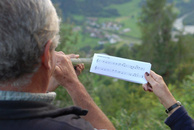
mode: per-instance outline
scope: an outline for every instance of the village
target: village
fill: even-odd
[[[112,21],[106,22],[99,23],[99,22],[98,18],[87,17],[84,24],[87,25],[83,27],[83,33],[88,35],[92,38],[96,38],[99,39],[98,44],[114,44],[125,40],[123,39],[122,39],[120,35],[125,34],[131,31],[131,30],[132,29],[128,28],[123,29],[122,27],[123,27],[121,23],[115,22],[110,22]],[[76,27],[76,29],[77,31],[81,29],[82,28]]]
[[[125,35],[126,36],[128,32],[132,32],[130,28],[124,28],[122,24],[118,22],[108,21],[99,23],[99,18],[91,17],[87,17],[84,22],[84,25],[86,25],[82,27],[82,33],[87,35],[92,38],[99,39],[97,43],[100,45],[105,44],[115,44],[123,41],[126,42],[126,39],[121,36]],[[183,23],[183,19],[188,16],[186,15],[188,14],[176,19],[173,26],[174,26],[175,30],[176,31],[172,31],[172,40],[174,41],[178,41],[177,37],[175,36],[179,35],[180,31],[183,31],[183,35],[190,34],[194,34],[194,26],[184,26]],[[80,31],[81,29],[81,27],[78,26],[74,28],[74,31]],[[131,45],[133,45],[132,43]]]

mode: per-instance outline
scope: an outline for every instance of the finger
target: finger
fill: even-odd
[[[148,90],[149,92],[153,92],[153,88],[148,84]]]
[[[55,58],[58,60],[62,60],[60,59],[65,57],[63,56],[66,56],[62,51],[58,52],[55,51]]]
[[[76,70],[80,73],[81,73],[82,69],[79,67],[78,66]]]
[[[84,63],[82,63],[83,65],[83,69],[85,69],[85,67]]]
[[[143,84],[143,88],[145,92],[146,90],[147,92],[148,88],[147,84]]]
[[[84,68],[84,64],[83,63],[81,64],[76,65],[76,67],[79,67],[82,71]]]
[[[75,68],[76,72],[79,72],[81,70],[79,66],[75,66],[76,70]]]
[[[80,71],[81,72],[84,68],[84,66],[80,64],[78,67]]]
[[[57,52],[56,50],[55,52],[56,54],[60,54],[65,55],[65,53],[61,51]]]
[[[143,84],[143,87],[144,91],[154,92],[153,91],[153,90],[149,83],[145,84]]]
[[[80,63],[80,67],[83,71],[85,68],[85,67],[83,63],[81,65]]]
[[[74,70],[82,70],[83,68],[82,64],[79,64],[73,67],[77,69]]]
[[[157,86],[156,85],[157,83],[151,75],[146,72],[145,75],[146,80],[147,80],[151,87]],[[151,71],[151,73],[152,73],[152,72]]]
[[[151,70],[150,72],[151,78],[152,76],[154,80],[157,81],[161,81],[162,79],[162,77],[154,72],[154,71]]]
[[[75,71],[78,77],[81,73],[81,70],[77,67]]]
[[[66,55],[69,56],[71,58],[79,58],[79,55],[77,54],[70,54]]]

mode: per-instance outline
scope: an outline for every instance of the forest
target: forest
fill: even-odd
[[[125,4],[132,1],[134,0],[131,0],[92,0],[51,0],[60,7],[64,19],[71,18],[73,19],[72,15],[79,15],[91,17],[116,17],[121,15],[117,9],[113,9],[107,8],[111,5],[114,5]],[[189,12],[193,11],[193,9],[194,1],[190,0],[166,0],[167,3],[176,3],[175,6],[180,9],[179,15],[182,15]],[[140,0],[137,7],[135,5],[135,8],[141,8],[141,7],[145,2],[147,0]],[[189,18],[193,21],[194,18]]]
[[[101,17],[106,17],[117,16],[120,14],[114,9],[105,9],[105,7],[111,4],[122,4],[122,3],[130,1],[130,0],[97,0],[98,1],[92,0],[68,0],[62,1],[64,0],[58,0],[56,1],[54,0],[54,2],[60,3],[60,8],[61,8],[63,12],[63,16],[66,18],[71,16],[72,14],[76,14],[80,15],[96,17],[100,16]]]
[[[152,69],[163,77],[165,81],[176,100],[181,101],[183,106],[185,107],[191,117],[194,118],[194,59],[194,34],[185,34],[181,31],[176,30],[178,34],[174,37],[178,40],[174,40],[171,32],[174,30],[173,23],[180,14],[180,12],[174,11],[175,7],[172,0],[162,0],[158,1],[154,0],[146,0],[141,3],[141,8],[139,13],[137,25],[140,31],[139,40],[142,42],[138,43],[128,44],[124,42],[115,44],[95,45],[93,48],[86,44],[84,52],[80,47],[79,42],[83,37],[79,34],[80,32],[73,31],[76,25],[69,21],[64,20],[61,24],[61,42],[56,50],[64,51],[67,54],[73,53],[80,54],[80,57],[92,57],[94,53],[105,53],[109,55],[125,58],[149,62],[152,64]],[[168,117],[165,113],[165,109],[159,102],[157,98],[153,93],[145,92],[143,89],[141,84],[137,84],[91,73],[89,72],[90,66],[86,65],[84,71],[79,77],[80,80],[84,85],[96,103],[109,118],[114,125],[119,130],[138,130],[142,129],[149,130],[163,130],[170,129],[164,124],[164,120]],[[88,16],[112,17],[114,14],[114,17],[121,15],[116,9],[106,8],[109,4],[121,4],[126,2],[130,2],[130,0],[120,0],[119,2],[116,0],[92,0],[59,0],[55,7],[61,7],[57,9],[64,17],[74,14],[78,14]],[[53,103],[61,107],[70,106],[74,104],[66,91],[60,87],[56,90],[57,94],[57,100]],[[189,19],[190,24],[194,25],[194,20]],[[184,6],[189,6],[193,4],[184,4]],[[189,8],[183,11],[188,12]],[[70,7],[75,6],[76,10],[75,9]],[[183,10],[182,6],[179,10]],[[67,12],[64,15],[63,11]]]

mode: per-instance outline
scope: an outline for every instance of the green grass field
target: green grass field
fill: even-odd
[[[110,8],[117,9],[119,13],[121,16],[114,19],[114,21],[122,23],[124,25],[123,28],[129,28],[132,30],[128,33],[126,33],[130,36],[136,37],[139,38],[141,37],[140,31],[138,26],[138,22],[140,11],[141,13],[141,8],[140,6],[141,0],[132,0],[132,1],[127,3],[118,5],[119,4],[115,5],[111,5],[108,7],[106,8]]]
[[[123,4],[118,4],[114,5],[114,4],[107,7],[105,8],[110,9],[117,9],[120,15],[119,17],[103,18],[98,18],[98,22],[100,23],[113,21],[111,22],[117,22],[121,24],[122,26],[121,30],[125,29],[126,28],[130,28],[131,31],[126,33],[125,36],[120,36],[123,40],[124,38],[124,42],[116,43],[119,45],[117,45],[118,47],[124,45],[122,44],[131,43],[140,43],[141,41],[140,42],[141,35],[140,30],[138,26],[138,22],[139,16],[141,9],[140,5],[141,0],[131,0],[133,1]],[[98,42],[100,39],[90,37],[89,34],[80,34],[79,37],[78,45],[76,45],[80,48],[87,46],[89,46],[92,48],[93,48],[98,45]],[[82,16],[74,15],[73,17],[75,20],[82,21],[84,20],[84,16]]]

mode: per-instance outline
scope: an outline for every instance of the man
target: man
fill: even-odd
[[[70,130],[87,129],[110,129],[108,130],[116,129],[94,102],[84,87],[78,79],[75,71],[69,58],[79,57],[75,55],[68,56],[61,52],[54,52],[58,42],[59,23],[60,21],[50,0],[1,0],[0,3],[0,130],[59,130],[66,129]],[[74,103],[78,107],[60,108],[62,109],[56,108],[50,104],[55,97],[55,93],[47,93],[47,92],[55,89],[57,84],[64,86],[70,95]],[[78,66],[78,70],[84,69],[82,65]]]

